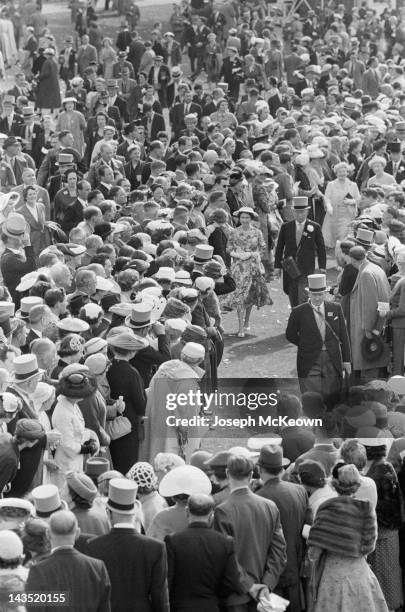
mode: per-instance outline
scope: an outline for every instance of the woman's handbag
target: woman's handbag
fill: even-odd
[[[110,436],[111,440],[115,440],[120,438],[128,434],[132,431],[132,427],[131,423],[127,417],[120,415],[113,419],[107,420],[106,425],[106,433]]]

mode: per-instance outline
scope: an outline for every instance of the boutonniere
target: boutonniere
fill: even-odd
[[[308,235],[308,233],[307,232],[303,232],[303,236],[307,237]]]
[[[327,316],[333,316],[333,312],[327,312]]]
[[[312,233],[314,231],[314,227],[312,225],[308,225],[307,227],[307,231]]]

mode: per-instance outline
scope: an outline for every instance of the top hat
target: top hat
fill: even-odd
[[[281,446],[277,445],[269,445],[262,446],[260,453],[258,461],[258,465],[264,468],[275,469],[283,468],[290,464],[290,460],[283,457],[283,451]]]
[[[44,370],[39,369],[36,356],[32,354],[25,354],[19,356],[15,358],[13,362],[14,372],[14,382],[21,382],[26,381],[37,375],[43,374]]]
[[[359,228],[355,239],[356,243],[363,246],[368,247],[372,245],[374,236],[374,232],[370,230]]]
[[[135,510],[135,506],[140,504],[139,503],[136,498],[138,489],[138,485],[132,480],[124,478],[112,478],[109,483],[109,495],[108,497],[107,506],[111,511],[118,512],[122,514],[133,514]]]
[[[36,306],[43,304],[43,299],[38,296],[29,296],[21,299],[20,305],[20,309],[16,312],[16,316],[27,320],[31,309]]]
[[[45,484],[37,487],[32,490],[32,496],[35,508],[35,513],[37,517],[46,518],[55,512],[67,508],[66,502],[61,500],[57,486],[52,484]]]
[[[308,276],[308,291],[315,293],[321,293],[327,291],[326,280],[326,274],[313,274]]]
[[[400,121],[395,124],[395,128],[397,132],[405,132],[405,121]]]
[[[393,142],[389,142],[387,145],[387,151],[391,153],[400,153],[401,151],[401,147],[402,143],[399,141],[395,141]]]
[[[22,113],[24,118],[28,117],[32,117],[36,115],[34,108],[31,106],[27,106],[29,107],[25,107],[22,109]]]
[[[13,317],[15,312],[15,305],[13,302],[7,301],[0,301],[0,325],[11,317]]]
[[[195,263],[205,263],[211,260],[213,256],[214,248],[210,245],[202,244],[198,244],[200,245],[196,245],[193,257]]]
[[[64,153],[59,153],[57,157],[57,160],[56,165],[69,164],[70,164],[74,163],[74,157],[72,154]]]
[[[293,206],[294,210],[305,210],[311,208],[308,204],[308,197],[302,196],[295,196],[297,197],[293,197]]]
[[[181,76],[183,73],[180,67],[178,66],[174,66],[172,69],[172,77],[174,77]]]
[[[127,326],[136,329],[140,329],[149,326],[151,323],[152,305],[148,303],[144,302],[140,302],[132,305],[131,315],[127,316],[125,322]]]

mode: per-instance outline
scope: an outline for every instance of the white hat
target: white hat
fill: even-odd
[[[186,286],[192,286],[192,282],[191,277],[189,272],[185,270],[178,270],[175,274],[175,282]]]
[[[203,471],[196,467],[190,465],[187,465],[174,468],[163,477],[160,483],[159,492],[163,497],[171,497],[182,494],[186,495],[203,494],[210,495],[212,488],[212,484],[208,477]]]
[[[121,292],[119,290],[114,283],[110,280],[97,275],[96,278],[96,289],[99,291],[103,291],[111,293],[117,293]]]
[[[48,484],[44,485],[41,485],[33,489],[31,494],[34,502],[36,517],[45,518],[49,517],[52,513],[67,507],[65,502],[62,501],[60,497],[58,487],[52,484]]]
[[[215,283],[214,279],[211,278],[206,276],[200,276],[202,277],[197,277],[194,284],[197,289],[203,292],[207,291],[208,289],[212,289],[215,287]]]
[[[44,370],[38,368],[38,364],[36,356],[32,354],[25,354],[15,357],[13,364],[14,372],[13,374],[15,382],[23,382],[28,380],[38,375],[42,375],[44,372]]]
[[[32,503],[25,499],[9,497],[7,498],[0,499],[0,509],[7,508],[17,508],[26,511],[27,517],[30,515],[34,517],[35,509]],[[1,509],[0,512],[1,514]]]
[[[398,395],[405,395],[405,377],[400,375],[393,375],[387,382],[387,386],[390,390]]]
[[[2,530],[0,533],[0,559],[7,561],[8,560],[14,560],[19,558],[23,556],[23,544],[21,540],[17,534],[13,531],[9,530]]]
[[[43,305],[43,299],[38,296],[29,296],[21,299],[20,304],[20,309],[16,312],[16,316],[22,318],[27,319],[31,310],[34,306]]]
[[[169,318],[171,319],[166,319],[165,324],[165,328],[169,329],[167,330],[172,330],[181,332],[181,333],[186,329],[188,325],[186,321],[182,319],[178,318],[172,319],[174,318]]]
[[[166,281],[174,282],[175,278],[175,271],[173,268],[169,267],[161,266],[158,270],[153,276],[155,279],[160,280],[168,280]]]
[[[320,159],[324,157],[325,157],[325,155],[321,149],[315,144],[311,144],[307,146],[307,151],[310,158],[311,159]]]
[[[102,338],[98,337],[93,337],[85,343],[84,347],[86,356],[92,355],[100,352],[106,348],[108,344],[106,340]]]
[[[205,348],[200,344],[193,342],[186,343],[180,354],[192,359],[196,359],[203,360],[205,356]]]
[[[82,311],[84,311],[84,314],[87,318],[92,319],[97,319],[103,312],[102,307],[95,303],[87,303],[89,304],[85,304],[82,308]]]
[[[37,280],[40,274],[49,274],[49,268],[41,268],[34,271],[28,273],[21,277],[20,281],[16,288],[17,291],[22,293],[27,291],[33,287]]]
[[[81,333],[85,332],[89,330],[89,325],[87,322],[75,317],[65,317],[65,318],[57,322],[56,325],[60,330],[72,333]]]

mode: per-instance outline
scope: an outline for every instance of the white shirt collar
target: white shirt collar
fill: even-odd
[[[129,528],[134,529],[134,524],[132,523],[126,522],[122,522],[114,525],[114,528]]]

